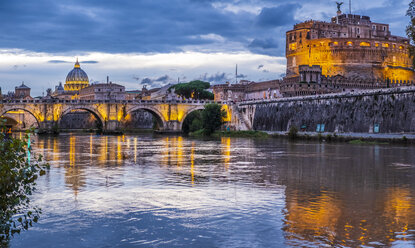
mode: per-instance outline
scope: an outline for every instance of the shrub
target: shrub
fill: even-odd
[[[295,126],[291,126],[289,130],[288,135],[289,138],[294,140],[294,139],[298,138],[298,130]]]
[[[30,161],[30,148],[28,149],[29,132],[21,139],[14,138],[2,132],[0,134],[0,246],[8,243],[8,242],[13,235],[27,229],[37,222],[40,216],[41,209],[31,206],[29,197],[35,189],[35,182],[38,177],[44,175],[48,164],[42,164],[42,156],[32,156]]]

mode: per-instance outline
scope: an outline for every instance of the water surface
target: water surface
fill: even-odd
[[[394,145],[353,145],[341,143],[318,143],[292,142],[276,139],[257,140],[232,138],[204,141],[177,136],[168,137],[149,135],[104,136],[80,134],[62,134],[57,137],[37,137],[34,143],[35,150],[44,155],[51,165],[49,173],[38,180],[38,190],[34,197],[34,203],[43,209],[40,222],[12,240],[11,247],[320,247],[381,247],[386,246],[415,247],[415,147]]]

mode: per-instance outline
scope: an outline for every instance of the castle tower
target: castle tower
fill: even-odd
[[[413,83],[415,76],[413,68],[412,59],[409,52],[410,44],[408,38],[392,35],[387,24],[373,22],[368,16],[363,16],[352,14],[345,14],[341,12],[340,7],[342,3],[338,3],[338,9],[337,16],[333,17],[330,22],[318,21],[313,20],[300,23],[295,25],[294,28],[286,33],[286,47],[287,69],[286,74],[288,78],[300,77],[299,67],[306,64],[308,67],[317,66],[321,66],[322,76],[334,76],[339,75],[349,78],[358,78],[368,81],[380,81],[384,82],[387,80],[402,85]]]

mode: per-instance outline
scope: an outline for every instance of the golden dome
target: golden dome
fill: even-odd
[[[64,87],[65,91],[78,91],[83,88],[87,87],[89,84],[89,80],[87,75],[80,67],[80,65],[77,58],[77,60],[73,69],[68,73]]]

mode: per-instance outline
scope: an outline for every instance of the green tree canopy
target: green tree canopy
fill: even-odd
[[[220,128],[223,123],[223,118],[226,117],[226,113],[219,104],[213,103],[214,104],[209,104],[205,105],[205,109],[202,112],[202,118],[203,128],[206,135],[210,135],[211,134]]]
[[[0,246],[7,244],[10,238],[16,233],[20,233],[21,230],[27,230],[33,223],[37,222],[41,211],[37,208],[32,206],[29,197],[35,189],[35,182],[38,177],[44,175],[48,165],[41,162],[42,158],[39,156],[31,156],[31,162],[28,158],[28,152],[30,149],[28,146],[29,133],[27,133],[23,139],[19,139],[11,137],[3,132],[4,127],[1,123],[0,142]]]
[[[210,84],[211,83],[198,80],[197,80],[186,83],[181,83],[171,86],[169,90],[174,89],[176,94],[187,99],[194,98],[192,99],[203,100],[214,100],[214,94],[206,90],[210,88]]]

